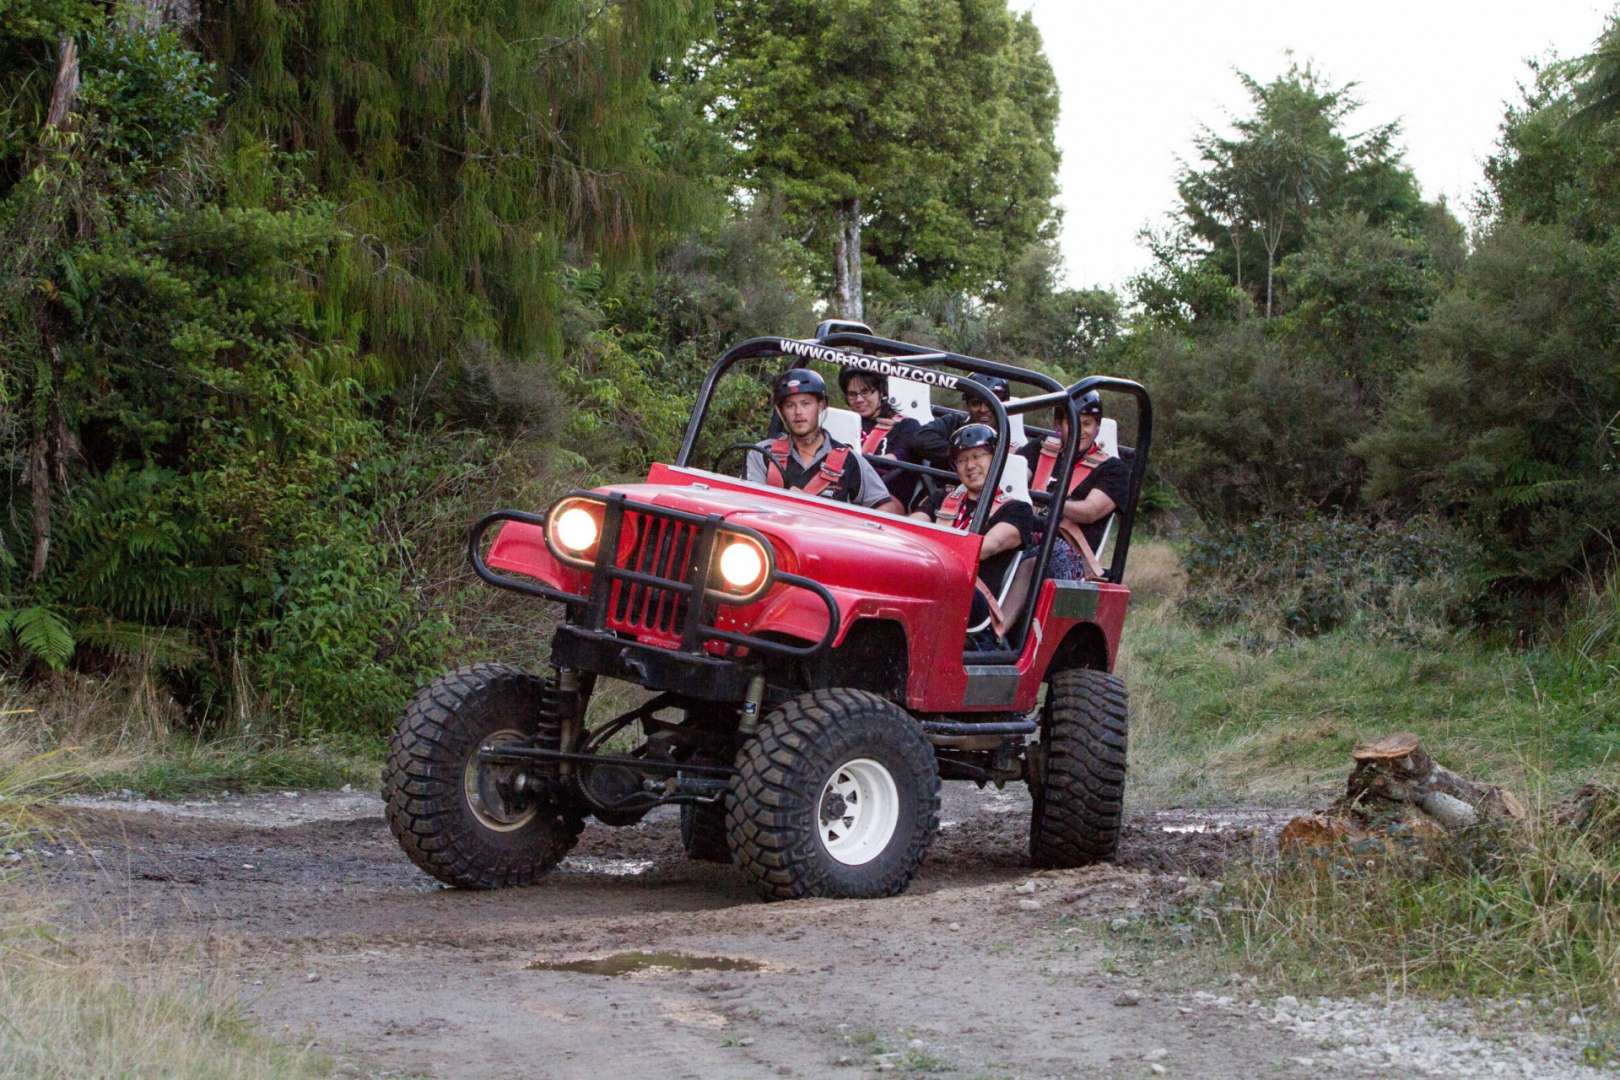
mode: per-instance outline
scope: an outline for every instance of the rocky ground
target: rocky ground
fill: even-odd
[[[62,901],[59,917],[67,935],[109,948],[200,947],[240,990],[249,1011],[271,1033],[317,1044],[349,1075],[584,1077],[633,1074],[692,1077],[863,1076],[885,1071],[970,1077],[1343,1076],[1581,1075],[1578,1037],[1531,1036],[1512,1018],[1399,1002],[1260,1000],[1251,986],[1201,987],[1163,960],[1138,964],[1118,948],[1119,930],[1168,901],[1196,901],[1219,868],[1273,836],[1286,811],[1168,812],[1132,817],[1117,866],[1032,875],[1024,864],[1028,796],[947,784],[944,824],[921,877],[905,896],[886,901],[759,904],[733,869],[686,861],[668,812],[623,830],[590,826],[576,851],[543,885],[500,893],[465,893],[441,888],[400,855],[369,793],[291,793],[162,804],[132,799],[86,800],[58,811],[55,840],[34,861]]]

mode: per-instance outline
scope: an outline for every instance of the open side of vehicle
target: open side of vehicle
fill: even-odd
[[[909,885],[937,828],[940,779],[1029,783],[1034,797],[1029,853],[1038,866],[1070,866],[1111,859],[1117,849],[1125,772],[1127,693],[1112,669],[1129,597],[1123,577],[1153,422],[1148,394],[1133,381],[1093,376],[1066,387],[1039,372],[875,336],[857,324],[824,323],[813,340],[756,337],[728,350],[706,377],[675,464],[654,464],[645,481],[570,492],[541,515],[506,509],[484,517],[469,532],[469,558],[480,577],[494,586],[562,604],[566,615],[552,638],[550,676],[487,663],[447,674],[416,694],[393,737],[384,783],[389,822],[406,853],[424,870],[455,886],[481,888],[531,883],[565,856],[589,816],[609,825],[630,825],[661,804],[680,806],[682,839],[692,857],[736,862],[765,898],[891,896]],[[1093,388],[1129,395],[1137,407],[1129,500],[1119,507],[1111,561],[1100,580],[1056,581],[1045,575],[1057,533],[1049,527],[1008,585],[1006,649],[964,653],[981,533],[992,500],[982,499],[966,532],[737,479],[690,463],[717,383],[739,361],[780,356],[793,365],[839,364],[979,397],[989,405],[1000,436],[989,475],[1003,476],[1012,420],[1066,410],[1068,424],[1055,475],[1068,476],[1077,457],[1077,400]],[[607,677],[648,690],[646,701],[615,717],[588,717],[593,689]],[[1037,392],[1003,404],[966,375],[996,374]],[[954,484],[955,475],[925,465],[885,458],[883,464]],[[627,751],[609,749],[634,727],[639,737]],[[1052,433],[1025,421],[1035,438]]]

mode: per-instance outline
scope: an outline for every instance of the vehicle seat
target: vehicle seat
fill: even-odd
[[[1028,441],[1025,429],[1023,413],[1008,416],[1010,449],[1015,452]],[[1010,400],[1007,404],[1013,404]]]
[[[1026,502],[1030,502],[1028,483],[1029,477],[1029,467],[1026,459],[1009,451],[1004,466],[999,487],[1004,498]]]
[[[858,449],[862,441],[861,421],[859,415],[850,410],[841,408],[828,408],[823,415],[823,428],[833,439]]]
[[[888,382],[890,405],[900,416],[913,418],[922,424],[930,423],[934,418],[931,405],[929,388],[926,384],[898,377],[891,377]]]
[[[1024,589],[1027,593],[1028,581],[1032,574],[1034,562],[1026,558],[1026,552],[1022,549],[1015,553],[1008,566],[997,594],[997,604],[1001,608],[1005,622],[1010,626],[1014,616],[1008,613],[1007,603],[1011,597],[1013,589],[1021,577],[1024,581]],[[990,628],[992,620],[988,615],[982,622],[967,629],[970,636]]]
[[[1096,443],[1108,456],[1119,457],[1118,422],[1112,418],[1104,418],[1100,423]]]

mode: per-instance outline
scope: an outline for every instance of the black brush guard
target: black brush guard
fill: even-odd
[[[841,627],[837,604],[829,590],[813,580],[772,567],[768,583],[757,596],[739,601],[709,587],[717,543],[723,534],[753,538],[768,553],[773,547],[764,535],[746,526],[726,523],[720,515],[694,513],[632,500],[623,495],[576,491],[558,500],[585,499],[603,506],[603,518],[588,593],[571,593],[492,570],[483,559],[483,539],[491,526],[508,520],[545,530],[549,516],[510,510],[495,511],[479,520],[468,533],[469,561],[480,578],[494,587],[564,603],[570,613],[553,640],[552,663],[557,666],[624,679],[652,689],[669,690],[710,701],[742,699],[755,666],[708,652],[708,642],[723,642],[760,653],[796,658],[814,657],[830,647]],[[820,640],[800,646],[714,626],[711,613],[722,603],[754,603],[779,584],[814,592],[828,610],[828,625]],[[670,548],[658,549],[649,560],[639,543],[631,552],[632,567],[615,564],[626,513],[637,515],[644,530],[652,521],[696,530],[681,549],[684,559],[665,558]],[[679,648],[641,642],[623,628],[638,601],[644,614],[651,608],[659,636],[680,638]]]

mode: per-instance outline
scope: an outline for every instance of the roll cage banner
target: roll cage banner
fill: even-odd
[[[1138,429],[1126,505],[1115,509],[1121,517],[1107,580],[1122,584],[1134,525],[1136,508],[1147,465],[1152,432],[1152,406],[1147,390],[1135,381],[1104,376],[1088,376],[1067,387],[1043,373],[997,362],[854,331],[836,330],[808,340],[777,337],[748,339],[734,346],[718,359],[704,379],[675,464],[691,468],[691,459],[718,380],[737,362],[764,356],[781,356],[804,361],[817,361],[893,377],[909,379],[933,387],[972,394],[987,404],[993,415],[998,437],[989,475],[1000,478],[1010,449],[1010,417],[1064,407],[1070,436],[1064,443],[1053,475],[1070,476],[1077,455],[1079,422],[1076,400],[1094,389],[1128,394],[1136,401]],[[942,367],[998,376],[1045,392],[1004,405],[985,385]],[[1047,527],[1038,548],[1034,580],[1042,581],[1059,530]],[[1006,638],[1015,650],[1020,648],[1035,604],[1026,604]],[[899,468],[956,482],[956,475],[921,464],[892,461]],[[992,500],[982,498],[975,510],[969,531],[981,532],[992,509]],[[1032,503],[1051,506],[1050,494],[1030,492]]]

